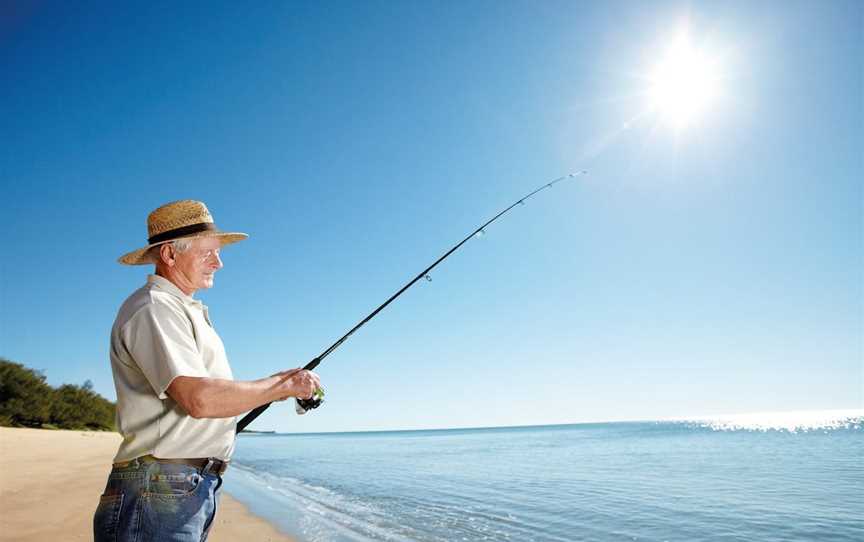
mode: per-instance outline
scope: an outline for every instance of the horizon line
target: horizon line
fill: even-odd
[[[800,415],[804,414],[829,416],[839,418],[864,417],[864,408],[841,408],[837,409],[784,410],[772,411],[756,411],[728,414],[720,414],[693,416],[682,416],[648,419],[601,420],[555,423],[484,426],[437,427],[429,428],[371,429],[366,429],[343,431],[291,432],[272,430],[245,430],[237,434],[268,434],[302,436],[344,434],[395,433],[449,431],[466,431],[560,427],[580,425],[613,424],[661,422],[712,421],[719,419],[734,417],[748,417],[776,415]]]

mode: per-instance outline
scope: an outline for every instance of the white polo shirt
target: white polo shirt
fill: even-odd
[[[127,461],[148,454],[161,458],[201,458],[212,457],[228,461],[234,449],[236,418],[196,419],[189,415],[165,392],[175,377],[182,376],[234,379],[221,340],[211,324],[206,305],[184,293],[170,281],[158,275],[149,275],[147,284],[133,293],[121,306],[111,332],[110,356],[117,397],[116,423],[123,440],[115,457],[115,462]]]

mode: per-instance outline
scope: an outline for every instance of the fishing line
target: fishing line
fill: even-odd
[[[587,174],[585,170],[568,174],[546,183],[515,202],[497,214],[479,227],[426,268],[352,328],[344,335],[302,368],[306,370],[313,370],[331,353],[335,350],[356,331],[370,320],[419,280],[424,279],[431,282],[429,272],[474,236],[485,236],[485,228],[516,206],[524,205],[525,201],[541,191],[551,187],[559,182]],[[303,414],[322,405],[324,395],[323,390],[319,388],[311,399],[296,399],[296,413]],[[240,432],[265,411],[273,403],[267,403],[252,410],[237,423],[236,432]]]

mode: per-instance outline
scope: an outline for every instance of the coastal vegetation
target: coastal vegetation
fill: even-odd
[[[94,392],[90,381],[85,381],[83,385],[64,384],[55,388],[47,384],[45,375],[38,371],[4,358],[0,358],[0,426],[47,428],[51,429],[104,430],[111,431],[115,429],[114,420],[115,404]]]

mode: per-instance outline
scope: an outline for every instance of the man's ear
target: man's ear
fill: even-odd
[[[166,243],[161,246],[160,251],[160,259],[169,266],[173,266],[175,261],[173,247],[170,243]]]

